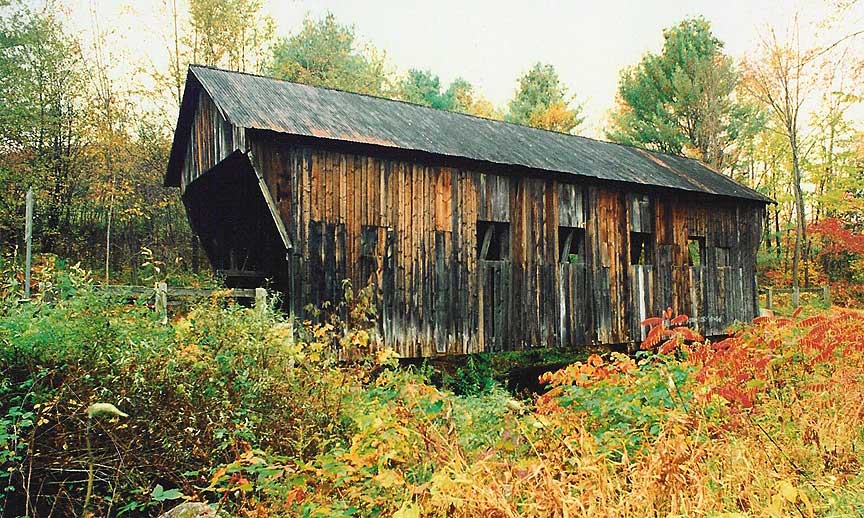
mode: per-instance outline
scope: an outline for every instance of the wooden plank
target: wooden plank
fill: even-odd
[[[558,183],[558,218],[560,226],[583,228],[585,223],[584,214],[583,192],[580,186],[567,183]]]
[[[603,187],[563,183],[536,176],[509,176],[454,169],[447,166],[314,149],[274,137],[251,139],[258,166],[298,254],[287,265],[293,305],[335,295],[344,274],[360,289],[370,280],[379,286],[383,338],[405,356],[463,353],[483,349],[480,332],[490,335],[489,347],[496,350],[541,345],[577,345],[592,340],[602,342],[641,338],[634,323],[669,306],[707,324],[714,318],[718,326],[728,324],[727,315],[746,320],[755,312],[756,285],[752,282],[761,211],[716,201],[695,207],[672,195],[648,196]],[[478,264],[476,220],[509,222],[510,262],[488,267]],[[654,231],[653,266],[630,266],[630,230]],[[558,227],[584,228],[584,265],[564,265],[561,253],[575,237]],[[687,238],[705,232],[706,252],[701,271],[687,267]],[[363,225],[379,225],[375,257],[363,263]],[[221,146],[212,154],[201,145],[199,163],[219,155]],[[202,122],[201,131],[221,131]],[[734,269],[714,275],[717,267]]]

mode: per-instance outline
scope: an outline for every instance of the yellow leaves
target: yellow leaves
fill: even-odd
[[[192,323],[189,319],[184,317],[179,319],[175,321],[173,325],[175,333],[179,341],[184,341],[191,334],[192,330]]]
[[[506,403],[507,408],[512,411],[518,413],[524,411],[524,405],[520,401],[513,399],[509,399]]]
[[[400,507],[393,515],[393,518],[420,518],[422,510],[422,508],[416,504],[409,501],[405,501]]]
[[[381,348],[376,351],[375,361],[377,365],[390,366],[394,366],[398,365],[398,361],[399,355],[396,351],[390,348]]]
[[[318,341],[322,341],[327,339],[329,335],[333,332],[334,328],[331,324],[327,323],[322,325],[315,326],[313,330],[313,334],[314,338]]]
[[[194,343],[190,343],[182,347],[178,350],[178,355],[181,360],[192,362],[198,361],[202,355],[202,351],[198,345]]]
[[[798,495],[798,489],[787,480],[782,480],[779,485],[779,494],[788,502],[793,503],[797,501]]]
[[[382,469],[378,474],[373,477],[373,480],[383,487],[387,488],[404,486],[405,482],[404,478],[397,472],[391,469]]]
[[[555,387],[566,385],[588,386],[600,380],[611,378],[618,378],[622,375],[630,374],[636,371],[637,367],[633,360],[627,356],[619,353],[612,353],[610,362],[606,362],[597,354],[590,355],[585,363],[577,362],[557,371],[544,373],[538,380],[542,383],[549,384]]]
[[[533,112],[529,115],[528,125],[535,127],[564,133],[568,133],[581,123],[578,112],[570,107],[563,101],[558,101],[553,103],[544,109]]]
[[[432,503],[434,507],[446,509],[451,506],[459,507],[462,503],[462,499],[457,496],[463,494],[465,487],[472,485],[475,482],[469,474],[455,472],[449,467],[444,469],[436,470],[430,481],[429,491],[432,497]]]
[[[227,471],[227,466],[222,466],[216,470],[211,478],[210,484],[210,488],[214,488],[218,484],[222,477],[226,475]]]
[[[364,347],[368,346],[370,342],[370,338],[368,332],[364,330],[360,330],[349,335],[351,338],[351,344],[356,347]]]
[[[806,493],[794,485],[788,480],[783,479],[777,485],[776,490],[776,494],[772,497],[771,502],[767,509],[768,514],[773,517],[778,517],[787,516],[794,507],[797,511],[806,510],[806,516],[814,516],[814,512],[812,503]]]

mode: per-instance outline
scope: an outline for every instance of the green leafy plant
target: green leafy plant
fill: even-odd
[[[492,389],[496,384],[494,377],[494,371],[488,358],[483,355],[469,355],[463,367],[458,367],[453,375],[445,376],[443,380],[444,386],[451,389],[458,395],[476,395],[486,393]]]

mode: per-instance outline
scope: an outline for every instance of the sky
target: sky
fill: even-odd
[[[814,28],[812,23],[831,11],[826,0],[711,0],[707,1],[653,0],[638,1],[602,0],[560,2],[438,0],[434,1],[332,0],[265,1],[265,11],[276,20],[278,35],[297,33],[305,16],[320,17],[330,10],[342,24],[352,24],[361,40],[383,51],[398,73],[413,68],[429,69],[440,76],[445,85],[459,75],[475,85],[481,93],[502,108],[513,95],[517,78],[538,61],[554,64],[569,92],[584,104],[587,121],[580,133],[600,137],[609,111],[613,107],[620,70],[638,62],[646,52],[659,52],[663,45],[662,30],[689,16],[702,15],[710,21],[715,34],[725,43],[727,54],[740,59],[753,52],[768,25],[782,30],[797,11],[816,38],[827,41],[836,35]],[[72,0],[70,17],[82,28],[91,23],[91,6],[96,6],[99,21],[107,25],[119,21],[127,56],[142,57],[157,64],[167,58],[157,35],[165,20],[158,15],[167,0],[140,0],[124,3],[101,0]],[[859,27],[864,25],[864,2],[860,2],[847,21]],[[841,35],[843,28],[833,30]]]
[[[711,21],[715,34],[726,43],[727,51],[734,56],[742,56],[756,46],[759,28],[779,13],[794,11],[796,3],[792,1],[769,0],[763,1],[732,0],[692,2],[668,0],[660,1],[601,0],[560,2],[475,2],[455,0],[411,2],[331,0],[327,1],[293,2],[271,12],[283,32],[298,27],[306,12],[316,17],[331,10],[340,21],[354,23],[357,33],[378,48],[386,50],[389,60],[404,71],[411,67],[431,69],[446,83],[460,75],[472,83],[497,106],[503,106],[513,95],[517,78],[538,61],[552,63],[570,92],[584,103],[589,135],[598,133],[607,113],[613,106],[620,69],[637,63],[646,52],[660,52],[663,43],[662,30],[688,16],[702,15]]]

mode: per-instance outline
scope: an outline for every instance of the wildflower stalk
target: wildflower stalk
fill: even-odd
[[[128,414],[121,411],[115,406],[109,403],[94,403],[87,408],[88,417],[85,434],[85,441],[88,458],[88,477],[84,501],[82,511],[81,518],[86,518],[90,500],[92,496],[92,492],[94,479],[94,461],[90,435],[93,418],[98,416],[117,417],[128,417]]]

